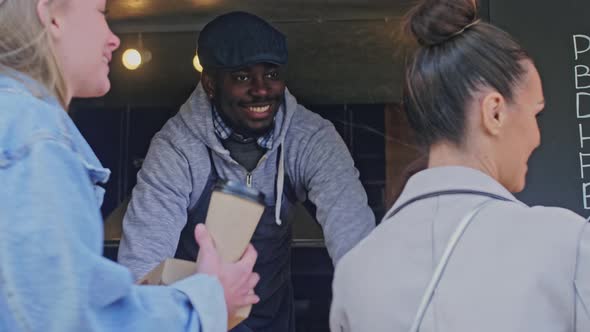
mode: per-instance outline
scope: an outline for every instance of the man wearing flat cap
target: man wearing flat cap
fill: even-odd
[[[198,55],[204,69],[200,83],[178,113],[154,137],[133,191],[131,202],[124,219],[124,232],[119,253],[119,262],[129,267],[138,279],[167,257],[195,260],[198,250],[193,234],[196,223],[204,223],[213,186],[220,179],[237,181],[260,190],[265,196],[266,208],[251,241],[258,252],[258,259],[254,269],[262,277],[255,291],[262,300],[253,307],[250,317],[234,331],[294,331],[293,293],[290,276],[290,246],[292,234],[291,216],[295,203],[308,200],[316,206],[316,217],[323,229],[327,249],[334,263],[373,229],[375,221],[349,151],[331,123],[301,106],[285,87],[283,67],[287,62],[287,48],[285,36],[259,17],[243,12],[233,12],[217,17],[205,26],[198,39]]]

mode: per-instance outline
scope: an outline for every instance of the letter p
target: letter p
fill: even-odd
[[[574,35],[573,38],[574,48],[575,54],[575,58],[576,62],[579,58],[579,55],[590,51],[590,36],[584,35]]]

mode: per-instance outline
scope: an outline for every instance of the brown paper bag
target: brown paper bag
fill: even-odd
[[[138,281],[137,284],[144,285],[162,285],[166,286],[195,274],[197,271],[195,262],[171,258],[164,261]],[[228,323],[228,329],[231,329],[237,325],[249,316],[251,308],[251,306],[244,307],[237,311],[236,315],[229,318]]]
[[[175,282],[183,279],[196,273],[196,266],[195,262],[171,258],[165,260],[156,267],[137,282],[137,284],[146,285],[169,285]]]

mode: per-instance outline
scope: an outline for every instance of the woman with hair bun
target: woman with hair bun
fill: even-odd
[[[524,189],[528,158],[541,141],[536,118],[545,107],[540,77],[531,58],[521,46],[507,33],[478,19],[475,2],[467,0],[423,0],[407,16],[405,28],[417,40],[419,47],[407,67],[404,91],[404,107],[421,143],[428,149],[428,167],[410,178],[399,198],[376,230],[345,256],[336,267],[330,323],[332,331],[437,331],[441,332],[482,331],[590,331],[590,228],[583,218],[565,209],[539,206],[529,207],[511,195]]]

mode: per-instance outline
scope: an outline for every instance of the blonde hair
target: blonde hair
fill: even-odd
[[[0,0],[0,73],[11,75],[16,71],[27,75],[39,82],[51,93],[56,97],[64,109],[67,108],[67,90],[66,83],[54,51],[53,43],[47,29],[42,23],[37,14],[37,5],[39,0]],[[35,95],[40,95],[43,91],[35,91],[35,87],[29,87]],[[64,0],[50,0],[51,5]]]

